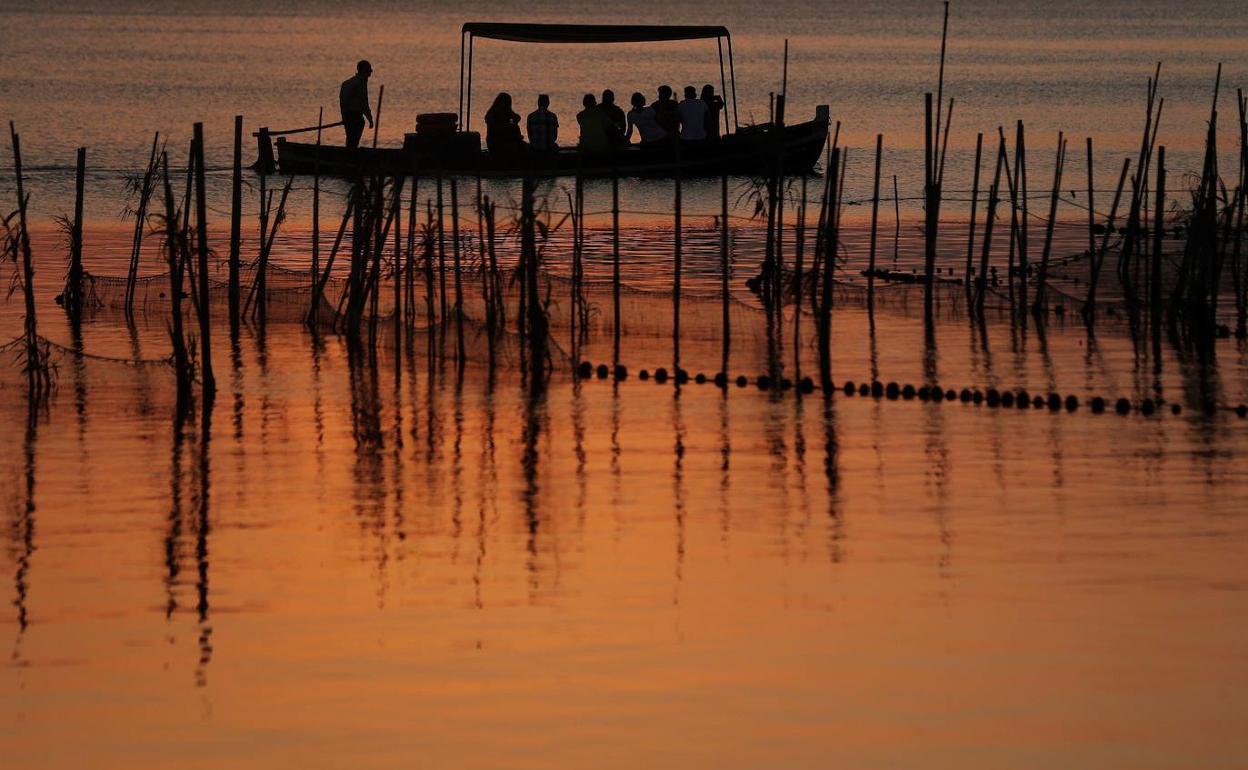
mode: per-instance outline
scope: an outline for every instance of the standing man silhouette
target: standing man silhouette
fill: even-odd
[[[366,60],[358,61],[356,74],[342,83],[340,89],[340,110],[346,135],[346,147],[350,149],[358,149],[366,119],[369,127],[373,127],[373,119],[368,99],[367,83],[372,71],[371,64]]]

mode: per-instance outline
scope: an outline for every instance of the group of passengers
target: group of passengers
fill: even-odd
[[[658,87],[656,101],[648,105],[642,92],[634,93],[630,99],[631,109],[626,113],[615,101],[615,93],[610,90],[603,90],[600,101],[593,93],[584,95],[583,108],[576,116],[579,132],[578,149],[588,153],[601,153],[632,144],[635,131],[640,146],[663,146],[676,142],[699,143],[720,139],[720,118],[725,102],[708,83],[700,93],[691,85],[684,88],[684,99],[676,102],[671,86]],[[538,96],[536,109],[526,119],[527,145],[522,135],[520,116],[513,111],[511,95],[500,92],[485,115],[487,148],[493,153],[508,154],[528,149],[536,153],[549,153],[558,149],[559,119],[550,109],[550,97],[544,94]]]

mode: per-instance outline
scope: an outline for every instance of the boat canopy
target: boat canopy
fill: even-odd
[[[473,42],[477,38],[526,43],[557,44],[591,44],[657,42],[703,39],[715,39],[718,47],[721,79],[721,93],[728,102],[734,127],[739,128],[736,104],[735,71],[733,60],[731,35],[726,27],[715,25],[618,25],[479,22],[468,22],[463,25],[461,32],[459,122],[460,130],[468,130],[471,120]],[[724,47],[727,40],[728,70],[725,74]]]
[[[650,42],[721,38],[730,36],[725,26],[629,25],[546,24],[470,22],[463,25],[462,34],[482,38],[528,43],[551,43],[574,44]]]

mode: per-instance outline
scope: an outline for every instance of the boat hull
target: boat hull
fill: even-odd
[[[827,140],[828,120],[822,112],[814,121],[777,127],[768,126],[752,127],[711,142],[685,142],[644,147],[635,145],[603,153],[583,153],[572,147],[549,153],[520,152],[504,155],[478,150],[473,143],[457,142],[442,148],[423,146],[409,140],[404,148],[351,148],[277,140],[276,149],[278,169],[285,174],[312,174],[354,176],[362,174],[407,175],[467,175],[487,177],[556,176],[627,176],[650,177],[741,175],[771,173],[780,168],[787,174],[813,174]]]

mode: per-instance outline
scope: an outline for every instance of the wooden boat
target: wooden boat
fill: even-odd
[[[472,53],[476,37],[530,43],[582,43],[591,44],[716,38],[720,54],[721,90],[726,102],[722,121],[732,129],[718,139],[695,142],[676,141],[623,147],[592,154],[573,147],[538,153],[527,148],[501,155],[482,148],[481,134],[471,129],[470,121],[451,116],[451,130],[425,131],[418,122],[417,131],[406,134],[402,148],[347,147],[292,141],[286,137],[331,126],[318,126],[290,131],[259,130],[256,135],[260,149],[256,167],[271,172],[352,176],[361,174],[412,175],[478,175],[486,177],[551,176],[642,176],[659,177],[758,174],[782,169],[787,175],[812,173],[828,138],[829,107],[819,106],[812,121],[785,124],[783,96],[777,98],[774,122],[750,126],[739,125],[730,33],[723,26],[670,26],[467,23],[461,33],[460,116],[471,115]],[[728,69],[724,68],[725,41]]]

